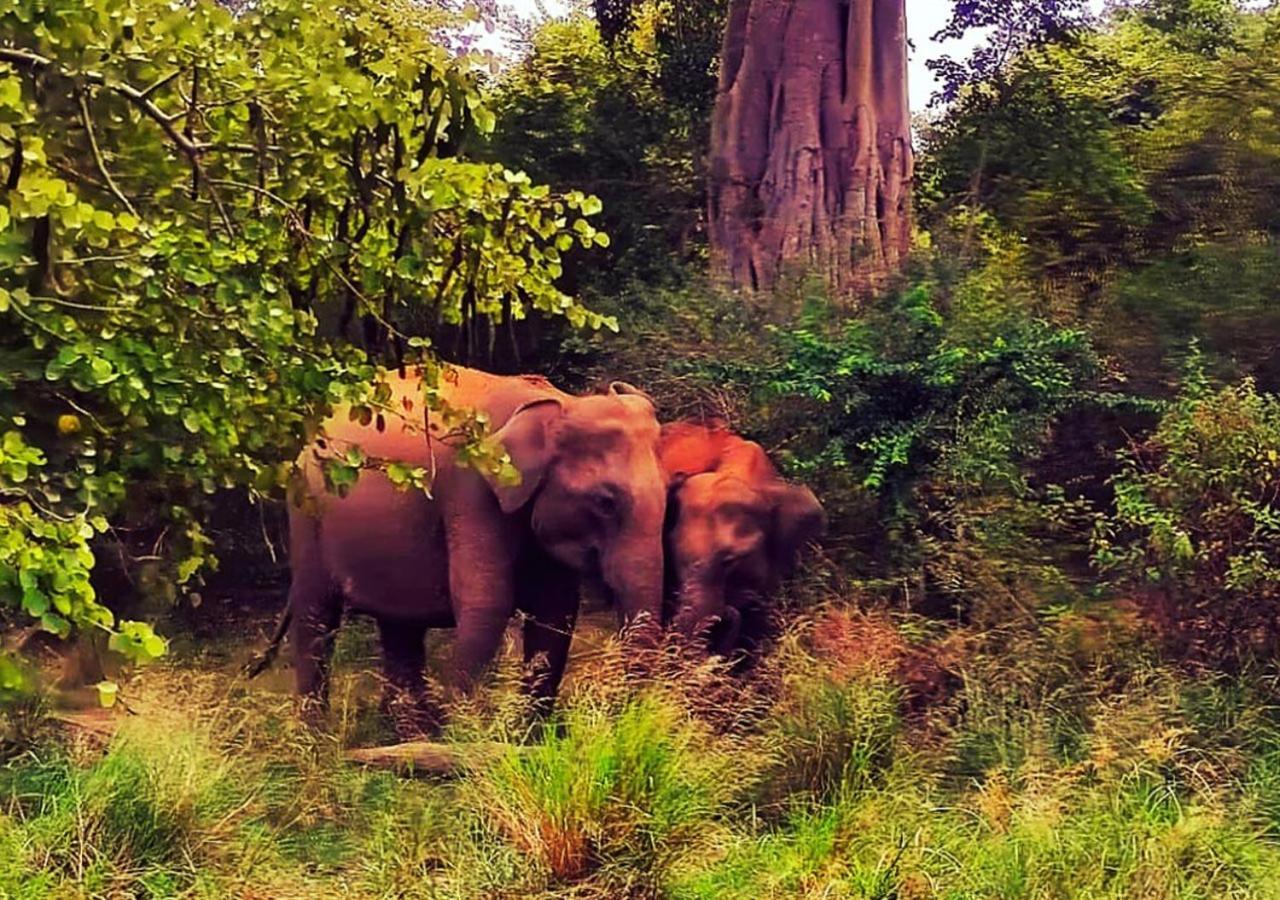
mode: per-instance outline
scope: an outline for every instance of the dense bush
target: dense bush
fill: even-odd
[[[1072,316],[1088,323],[1099,347],[1119,355],[1137,386],[1159,393],[1176,372],[1176,358],[1187,337],[1200,334],[1211,365],[1239,375],[1275,378],[1280,331],[1273,307],[1277,220],[1280,79],[1280,20],[1275,9],[1247,10],[1232,1],[1120,3],[1101,27],[1085,29],[1009,60],[1002,78],[974,84],[923,129],[921,206],[927,227],[935,232],[959,210],[982,211],[1025,242],[1029,276],[1060,297]]]
[[[919,602],[918,581],[941,609],[1006,590],[985,584],[980,569],[1003,558],[1019,578],[1056,579],[1048,537],[1065,545],[1062,527],[1080,519],[1075,499],[1036,475],[1037,459],[1055,442],[1055,428],[1066,412],[1107,408],[1124,398],[1105,392],[1107,373],[1084,330],[1054,323],[1033,287],[1022,280],[1018,245],[983,226],[986,265],[956,274],[943,259],[922,252],[921,270],[904,288],[868,301],[856,311],[833,307],[815,286],[802,282],[764,308],[705,286],[669,291],[632,290],[615,307],[624,333],[609,344],[572,339],[565,348],[605,370],[626,372],[657,395],[666,416],[719,417],[764,446],[788,475],[805,480],[817,490],[833,522],[828,545],[856,577],[908,583]]]
[[[532,36],[528,55],[498,79],[490,98],[498,121],[485,149],[494,159],[550,184],[588,192],[602,199],[601,227],[612,239],[611,247],[586,259],[571,253],[565,275],[572,284],[612,294],[621,280],[638,279],[646,283],[664,283],[681,276],[680,263],[697,254],[704,195],[699,159],[704,127],[691,123],[681,104],[668,101],[666,89],[688,89],[699,82],[695,79],[677,85],[664,82],[665,66],[676,58],[657,45],[681,18],[709,4],[644,4],[630,30],[606,46],[595,21],[580,13],[544,23]],[[685,100],[709,116],[705,99]]]
[[[569,885],[589,879],[622,892],[660,890],[666,873],[684,855],[713,841],[720,828],[718,823],[750,784],[741,759],[735,759],[729,741],[718,747],[708,728],[690,717],[670,696],[652,695],[607,704],[582,695],[564,716],[564,737],[550,732],[533,746],[509,752],[471,779],[463,794],[491,835],[516,849],[521,869],[529,870],[530,888]]]
[[[1280,645],[1280,397],[1258,391],[1250,380],[1214,391],[1195,372],[1154,433],[1128,453],[1124,469],[1115,480],[1116,508],[1113,516],[1100,522],[1095,542],[1095,561],[1124,584],[1159,601],[1152,611],[1164,622],[1179,653],[1197,659],[1237,665],[1253,657],[1271,661]]]

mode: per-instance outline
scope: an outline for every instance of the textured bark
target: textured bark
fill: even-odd
[[[847,298],[876,288],[900,266],[910,246],[911,188],[914,167],[907,88],[905,0],[731,0],[712,133],[709,196],[710,233],[714,267],[736,287],[760,291],[775,287],[780,274],[792,267],[823,273],[837,295]]]

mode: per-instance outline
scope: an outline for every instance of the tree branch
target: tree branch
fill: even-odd
[[[149,87],[140,92],[142,98],[149,98],[153,93],[167,85],[180,76],[183,70],[179,69],[172,73],[158,80]]]
[[[62,71],[64,76],[108,89],[128,100],[145,115],[159,125],[176,147],[189,157],[197,157],[207,149],[188,139],[174,127],[174,119],[150,100],[147,91],[140,90],[126,83],[112,80],[99,73],[74,73]],[[54,60],[21,49],[0,47],[0,61],[35,69],[60,71]]]
[[[23,151],[23,147],[20,138],[15,136],[14,141],[14,151],[6,183],[6,189],[11,190],[16,189],[20,180],[24,160]]]
[[[76,93],[82,121],[96,165],[108,189],[132,216],[137,216],[136,210],[128,199],[120,190],[110,173],[100,149],[92,123],[85,91],[77,90]]]

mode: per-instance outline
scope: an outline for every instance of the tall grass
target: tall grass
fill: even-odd
[[[538,743],[503,754],[494,764],[474,773],[463,785],[459,798],[476,811],[484,840],[506,843],[517,851],[526,870],[520,877],[527,888],[542,889],[580,885],[590,878],[605,896],[660,893],[666,872],[689,854],[701,851],[721,838],[752,778],[732,743],[719,739],[666,695],[656,692],[641,693],[616,706],[594,697],[582,698],[566,712],[561,730],[549,729]]]
[[[233,679],[175,668],[152,670],[130,691],[146,714],[131,719],[105,751],[53,740],[0,768],[0,897],[783,898],[1059,898],[1280,897],[1280,722],[1263,679],[1187,680],[1136,654],[1084,651],[1066,621],[980,638],[954,663],[957,692],[926,719],[905,718],[895,655],[922,650],[847,611],[836,610],[796,625],[750,682],[731,681],[723,672],[666,659],[660,678],[631,679],[613,646],[579,665],[557,718],[534,737],[523,731],[512,671],[456,713],[449,740],[512,738],[503,753],[481,754],[454,780],[411,780],[352,767],[341,759],[344,744],[378,737],[374,704],[354,677],[336,681],[337,734],[320,738],[296,726],[287,696],[247,693]]]

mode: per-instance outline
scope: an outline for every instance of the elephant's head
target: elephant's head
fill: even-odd
[[[523,476],[517,485],[494,485],[503,512],[527,511],[533,537],[550,557],[580,572],[599,575],[613,594],[625,624],[646,618],[655,624],[660,620],[663,576],[663,528],[667,495],[666,476],[658,462],[657,449],[660,431],[652,401],[639,390],[617,382],[605,394],[582,397],[555,396],[528,403],[516,411],[496,435]]]
[[[673,463],[666,532],[668,611],[673,626],[688,637],[706,641],[709,650],[725,655],[752,641],[750,632],[760,630],[759,618],[768,614],[763,602],[791,572],[802,547],[821,533],[827,518],[811,490],[786,483],[776,475],[759,446],[731,436],[733,442],[698,464],[713,470],[690,473]]]

